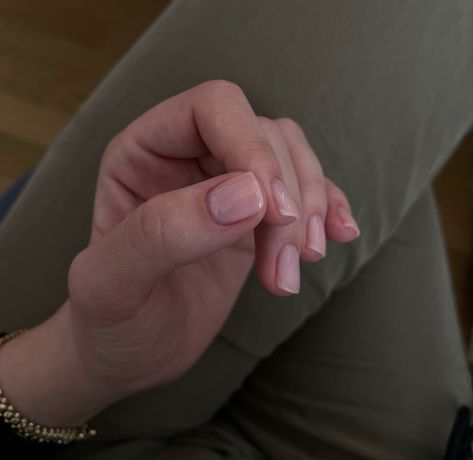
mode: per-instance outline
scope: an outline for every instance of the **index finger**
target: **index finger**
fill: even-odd
[[[279,162],[249,102],[240,87],[233,83],[223,80],[211,80],[198,85],[161,102],[130,124],[126,130],[130,140],[140,148],[155,155],[174,158],[197,158],[211,153],[229,172],[240,171],[252,171],[259,181],[267,198],[267,213],[264,219],[267,223],[277,225],[286,225],[293,222],[299,215],[298,206],[284,183],[284,176]]]

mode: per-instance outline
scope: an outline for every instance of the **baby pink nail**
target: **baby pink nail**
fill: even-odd
[[[279,212],[284,216],[288,216],[299,217],[299,214],[297,206],[294,200],[291,196],[287,188],[281,180],[275,177],[272,182],[272,190],[274,198],[278,207]]]
[[[339,217],[341,221],[344,226],[353,230],[354,232],[354,238],[356,238],[360,235],[360,231],[356,222],[349,211],[343,206],[339,206],[337,210],[338,212]]]
[[[322,218],[319,214],[314,214],[309,218],[307,226],[307,247],[313,250],[318,253],[324,258],[326,251],[326,239],[324,225]]]
[[[299,293],[300,287],[300,279],[299,256],[298,250],[294,244],[286,244],[280,251],[278,258],[276,270],[276,282],[279,288],[287,292],[295,294]]]
[[[263,196],[259,185],[253,173],[247,172],[233,177],[211,190],[208,196],[208,209],[215,222],[222,225],[229,225],[258,214],[264,205]]]

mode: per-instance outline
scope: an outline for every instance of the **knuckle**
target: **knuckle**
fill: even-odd
[[[262,125],[271,125],[275,123],[274,120],[271,119],[265,116],[258,115],[257,118],[261,124]]]
[[[326,187],[326,191],[328,199],[331,203],[345,204],[349,202],[344,192],[329,178],[325,178]]]
[[[273,120],[269,118],[263,116],[259,116],[256,118],[258,118],[260,125],[264,130],[272,134],[276,134],[281,135],[281,130],[277,123]]]
[[[343,193],[339,187],[330,179],[330,178],[326,177],[324,179],[327,192],[329,194],[336,197],[340,197]]]
[[[327,193],[324,179],[319,177],[312,177],[302,180],[300,183],[301,194],[303,195],[303,201],[312,207],[315,206],[323,215],[327,207]]]
[[[218,79],[214,80],[210,80],[203,83],[204,88],[214,92],[218,92],[222,91],[241,94],[243,91],[239,85],[231,81],[222,79]]]
[[[246,142],[244,146],[245,151],[253,167],[257,166],[262,161],[262,166],[267,164],[269,158],[261,155],[269,155],[273,158],[274,153],[270,143],[263,139],[253,139]]]
[[[332,187],[334,185],[332,180],[328,177],[324,177],[325,183],[327,188]]]
[[[283,129],[287,130],[289,132],[296,132],[300,134],[303,134],[303,130],[301,126],[294,120],[291,118],[287,117],[284,117],[276,119],[276,123]]]
[[[301,185],[303,188],[312,189],[323,190],[325,193],[326,187],[326,183],[324,177],[321,177],[317,175],[313,175],[303,179],[300,181]]]

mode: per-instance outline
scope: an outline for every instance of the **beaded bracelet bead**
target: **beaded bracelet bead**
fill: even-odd
[[[83,440],[97,435],[96,430],[92,429],[86,424],[76,427],[46,427],[29,420],[20,413],[9,401],[0,387],[0,418],[6,423],[19,435],[24,438],[41,443],[53,443],[66,445],[73,441]],[[10,340],[27,330],[28,329],[20,329],[0,337],[0,346]]]

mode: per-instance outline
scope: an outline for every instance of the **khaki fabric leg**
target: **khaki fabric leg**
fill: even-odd
[[[395,2],[324,0],[319,1],[251,0],[175,0],[98,87],[53,145],[6,221],[0,227],[0,327],[7,330],[35,325],[53,313],[67,296],[66,280],[69,263],[88,241],[97,168],[106,143],[140,113],[162,100],[206,80],[224,78],[241,85],[257,113],[271,117],[290,116],[300,123],[316,151],[327,175],[346,191],[362,231],[360,239],[349,245],[328,245],[328,256],[322,264],[302,264],[301,295],[278,298],[263,290],[252,271],[222,332],[192,371],[171,385],[128,398],[104,411],[96,420],[104,439],[123,439],[129,436],[162,436],[199,425],[209,419],[251,371],[257,361],[271,353],[327,301],[333,291],[348,283],[393,233],[413,203],[451,153],[453,148],[470,124],[473,111],[473,0],[442,2],[432,0]],[[233,350],[228,356],[221,350]]]
[[[73,460],[77,459],[98,460],[128,460],[132,459],[145,460],[270,460],[262,452],[247,439],[243,432],[232,423],[220,419],[209,422],[203,425],[189,435],[184,435],[169,439],[149,438],[135,438],[107,443],[96,443],[79,445],[53,458],[56,460]]]
[[[472,406],[472,388],[453,296],[447,261],[433,196],[430,192],[422,195],[391,238],[357,274],[353,281],[335,293],[320,312],[310,318],[293,336],[257,367],[228,406],[229,418],[272,460],[346,459],[421,460],[442,459],[458,408],[463,405]]]

